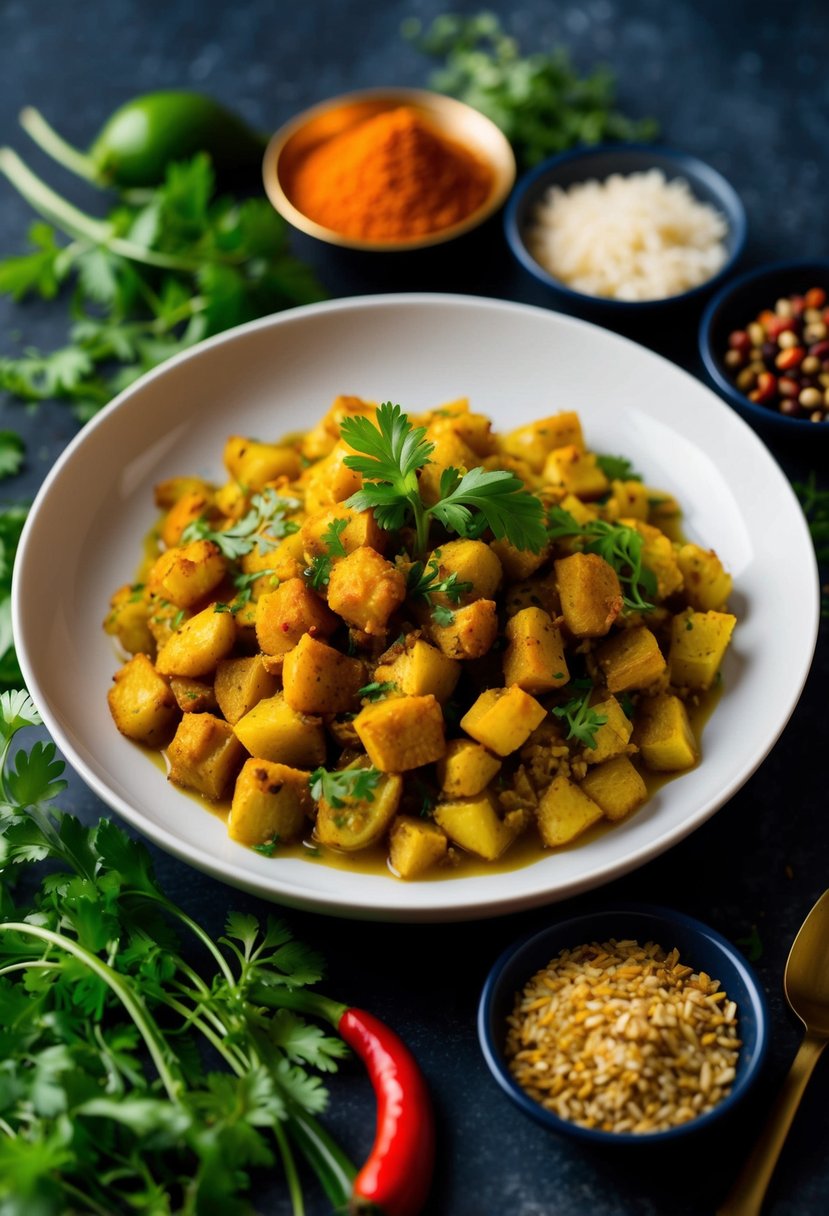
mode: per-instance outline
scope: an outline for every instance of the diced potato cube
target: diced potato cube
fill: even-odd
[[[449,698],[454,690],[461,672],[460,664],[423,640],[419,638],[392,662],[375,668],[374,679],[380,682],[392,682],[404,694],[418,696],[431,694],[441,703]]]
[[[666,670],[666,662],[653,633],[645,625],[623,630],[600,645],[596,652],[599,666],[603,673],[608,690],[614,693],[647,688],[654,684]]]
[[[584,500],[593,500],[601,497],[610,489],[610,483],[598,464],[596,455],[574,444],[569,444],[553,450],[548,455],[543,468],[543,477],[545,481],[570,493]]]
[[[578,786],[559,773],[554,779],[541,798],[537,808],[537,820],[543,844],[548,847],[557,847],[570,842],[604,817],[602,808]]]
[[[406,599],[406,581],[401,571],[370,547],[364,545],[338,561],[332,568],[328,588],[329,607],[349,624],[373,636],[383,635],[387,632],[389,618]]]
[[[465,603],[470,599],[493,599],[502,581],[502,567],[499,558],[489,545],[482,541],[471,539],[463,539],[449,542],[434,550],[429,558],[437,564],[441,580],[455,574],[457,583],[470,583],[470,589],[461,596],[460,602]],[[453,601],[441,593],[433,593],[432,602],[450,606],[459,601]]]
[[[453,842],[465,850],[490,861],[494,861],[503,854],[515,838],[516,832],[500,818],[496,801],[491,793],[485,792],[476,797],[442,802],[436,805],[434,813],[436,822]]]
[[[372,510],[357,511],[341,503],[324,509],[305,520],[300,530],[300,544],[307,563],[317,556],[330,554],[330,548],[324,536],[334,522],[345,522],[346,526],[337,535],[347,555],[362,546],[368,546],[380,553],[385,546],[388,535],[377,524]]]
[[[654,697],[643,700],[638,708],[634,737],[645,765],[655,771],[677,771],[689,768],[696,764],[699,758],[699,746],[692,729],[684,703],[677,697],[671,694],[660,694]]]
[[[246,756],[244,750],[229,724],[209,713],[185,714],[167,751],[170,764],[169,780],[179,785],[192,789],[214,801],[223,798]]]
[[[717,675],[736,623],[736,617],[730,614],[710,611],[704,613],[689,611],[674,617],[671,623],[671,642],[669,654],[670,677],[672,685],[698,690],[708,689]]]
[[[633,723],[627,716],[615,697],[611,696],[606,699],[592,705],[591,708],[597,716],[605,717],[606,721],[596,729],[594,736],[596,747],[592,749],[585,746],[584,759],[590,764],[598,764],[627,751],[633,728]]]
[[[362,476],[347,466],[344,459],[354,454],[343,441],[336,443],[330,452],[307,471],[305,481],[305,505],[308,515],[313,515],[337,503],[345,501],[362,487]]]
[[[180,608],[190,608],[207,597],[224,579],[227,568],[225,560],[216,544],[206,540],[199,540],[182,547],[169,549],[156,560],[148,579],[148,586],[151,592],[168,600]]]
[[[309,787],[309,773],[283,764],[253,758],[245,761],[236,781],[227,824],[228,835],[238,842],[250,846],[293,841],[302,834],[313,808]]]
[[[445,755],[437,763],[437,774],[443,795],[447,798],[473,797],[482,792],[499,771],[501,767],[501,761],[480,744],[469,739],[454,739],[447,744]]]
[[[490,548],[500,560],[507,581],[517,581],[526,579],[542,566],[550,555],[550,545],[545,545],[537,554],[531,551],[517,548],[505,539],[491,541]]]
[[[699,611],[722,610],[726,604],[732,589],[732,577],[724,569],[720,560],[713,550],[704,550],[699,545],[689,543],[682,546],[677,555],[677,561],[684,577],[684,596],[691,607]]]
[[[280,584],[276,589],[261,596],[257,603],[256,622],[256,633],[259,646],[265,653],[273,655],[283,654],[294,648],[304,635],[327,637],[337,628],[337,619],[324,602],[301,578],[292,578]]]
[[[256,636],[256,625],[257,603],[253,600],[241,606],[233,616],[237,645],[244,650],[253,651],[258,648]]]
[[[245,487],[235,480],[231,479],[215,491],[214,498],[215,509],[223,516],[232,520],[239,520],[245,515],[249,507],[249,495]]]
[[[493,600],[479,599],[470,604],[454,609],[452,623],[440,626],[432,620],[430,627],[432,639],[442,652],[450,658],[461,660],[480,658],[491,649],[498,632],[497,610]]]
[[[148,623],[150,604],[142,584],[131,585],[127,584],[118,589],[110,599],[110,610],[104,621],[104,629],[107,634],[115,636],[124,650],[131,654],[143,653],[153,657],[156,650],[156,643]]]
[[[616,518],[636,519],[647,521],[650,509],[649,492],[646,486],[640,481],[614,479],[611,484],[612,496],[607,506]]]
[[[273,695],[277,688],[277,679],[265,669],[261,655],[221,660],[218,664],[214,683],[216,700],[223,715],[228,722],[235,724],[260,701]]]
[[[162,522],[160,530],[160,538],[167,549],[178,547],[184,529],[201,517],[210,513],[214,497],[212,490],[203,482],[184,492],[171,506]]]
[[[483,414],[474,413],[467,410],[444,416],[433,416],[428,424],[429,439],[435,439],[444,434],[449,433],[456,435],[474,451],[480,459],[496,452],[497,442],[492,432],[492,421]]]
[[[280,477],[286,477],[292,480],[299,476],[302,467],[298,451],[283,445],[265,443],[239,436],[231,436],[225,444],[224,459],[225,466],[232,477],[249,491],[260,491],[268,483]]]
[[[151,747],[162,747],[169,740],[179,716],[179,710],[174,696],[167,682],[159,675],[146,655],[140,652],[125,664],[114,676],[114,683],[108,694],[109,707],[117,727],[127,737]]]
[[[160,674],[196,677],[204,676],[215,669],[220,659],[225,658],[232,648],[236,638],[236,630],[232,614],[228,612],[216,612],[211,605],[182,624],[180,628],[170,636],[159,651],[156,666]]]
[[[554,572],[550,572],[542,578],[536,577],[517,582],[507,589],[504,601],[505,614],[509,617],[528,607],[540,607],[552,618],[561,617],[561,606],[557,583]]]
[[[644,537],[641,556],[643,566],[655,575],[657,583],[656,597],[658,601],[662,601],[683,587],[683,575],[677,560],[677,551],[672,540],[658,528],[641,520],[633,518],[621,521],[633,527]]]
[[[480,694],[460,722],[461,728],[479,742],[500,756],[507,756],[522,745],[547,714],[546,709],[534,698],[517,686],[501,689],[490,689]]]
[[[201,478],[189,476],[181,476],[171,478],[156,484],[154,488],[154,501],[156,506],[161,509],[168,510],[190,493],[201,493],[207,500],[212,492],[212,486]]]
[[[374,767],[382,771],[402,772],[439,760],[445,751],[444,722],[440,705],[433,695],[397,697],[365,706],[354,720],[354,727]]]
[[[315,639],[309,634],[304,634],[295,648],[285,656],[283,670],[283,688],[285,699],[291,707],[301,713],[335,714],[348,712],[355,706],[358,690],[366,683],[366,670],[364,664]]]
[[[601,809],[610,820],[622,819],[647,801],[648,792],[644,780],[627,756],[619,755],[591,768],[581,783],[581,788]]]
[[[301,539],[299,532],[287,534],[272,550],[256,544],[250,552],[242,556],[240,563],[243,573],[248,574],[261,572],[263,577],[252,584],[252,594],[254,599],[258,599],[261,595],[276,589],[280,582],[300,578],[307,564],[305,560]]]
[[[515,429],[500,439],[502,450],[526,461],[534,473],[541,473],[549,453],[558,448],[574,446],[580,450],[584,449],[583,434],[578,414],[571,411],[556,414]]]
[[[623,599],[618,576],[609,563],[596,554],[578,552],[554,562],[563,615],[568,629],[575,637],[597,637],[606,635],[622,610]]]
[[[188,616],[187,610],[179,609],[169,601],[151,595],[148,602],[148,609],[147,626],[154,639],[157,648],[162,647],[179,627]]]
[[[393,821],[389,835],[389,858],[392,869],[402,879],[414,879],[438,864],[446,857],[448,841],[445,833],[435,823],[405,815],[398,815]]]
[[[313,769],[324,763],[326,754],[325,732],[320,719],[299,713],[290,706],[280,692],[260,700],[242,717],[236,721],[234,729],[237,737],[252,756],[304,769]]]
[[[170,688],[180,709],[184,712],[215,712],[218,706],[212,683],[186,677],[171,677],[170,682]]]
[[[542,694],[568,683],[569,675],[560,630],[555,626],[549,614],[539,607],[528,607],[513,615],[507,624],[505,631],[509,644],[503,655],[504,682],[507,686],[514,684],[531,694]]]
[[[381,839],[395,815],[401,799],[403,787],[402,778],[396,774],[384,774],[377,783],[370,799],[342,799],[342,805],[333,805],[323,798],[319,802],[314,832],[315,838],[328,847],[347,852],[356,851],[369,847]]]

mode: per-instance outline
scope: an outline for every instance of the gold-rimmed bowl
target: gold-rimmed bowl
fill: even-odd
[[[377,88],[340,95],[307,109],[282,126],[273,136],[266,149],[263,165],[264,185],[270,201],[282,217],[302,232],[328,244],[368,252],[410,251],[448,242],[478,227],[503,205],[515,181],[516,165],[511,145],[498,127],[477,110],[452,98],[426,90],[401,88]],[[440,134],[470,151],[491,169],[492,179],[487,199],[461,221],[441,229],[405,240],[365,239],[346,235],[312,220],[297,207],[292,198],[292,183],[298,166],[311,151],[333,138],[380,114],[402,106],[413,108]]]

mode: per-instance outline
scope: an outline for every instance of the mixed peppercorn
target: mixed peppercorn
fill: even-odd
[[[790,417],[822,422],[829,418],[829,310],[826,291],[819,287],[813,287],[801,295],[796,294],[778,299],[773,309],[764,309],[744,328],[730,333],[724,362],[737,387],[751,401],[768,407]]]

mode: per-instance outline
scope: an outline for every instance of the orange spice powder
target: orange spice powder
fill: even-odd
[[[462,146],[445,138],[410,107],[400,107],[369,119],[314,148],[298,165],[289,193],[294,205],[309,218],[346,236],[371,240],[405,241],[437,232],[463,220],[485,202],[492,184],[492,170]]]

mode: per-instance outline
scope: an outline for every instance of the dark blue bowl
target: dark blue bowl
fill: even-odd
[[[756,974],[736,948],[717,932],[687,915],[661,907],[631,904],[590,913],[551,925],[514,945],[502,954],[488,975],[478,1008],[478,1036],[485,1060],[497,1083],[522,1111],[547,1128],[599,1145],[651,1145],[670,1142],[703,1131],[735,1110],[759,1076],[768,1045],[769,1015],[765,996]],[[611,938],[653,941],[667,950],[677,947],[682,962],[715,977],[738,1007],[738,1032],[743,1043],[731,1092],[712,1111],[678,1127],[651,1133],[613,1133],[581,1127],[552,1113],[530,1098],[512,1077],[504,1058],[507,1018],[514,1008],[515,996],[538,970],[546,966],[562,949]]]
[[[619,319],[693,301],[713,290],[733,269],[744,249],[747,233],[746,214],[740,198],[725,178],[711,166],[691,155],[669,148],[644,144],[611,144],[565,152],[545,161],[519,180],[508,203],[505,213],[505,232],[512,253],[530,273],[564,304],[581,313]],[[725,216],[728,225],[726,262],[715,276],[689,291],[668,298],[644,301],[623,301],[594,296],[573,290],[542,267],[528,250],[524,235],[531,223],[536,206],[549,187],[555,185],[565,189],[589,179],[603,180],[615,173],[626,175],[655,168],[662,170],[667,179],[684,178],[697,199],[713,206]]]
[[[737,388],[727,371],[723,359],[728,347],[728,337],[735,329],[743,329],[765,308],[773,309],[777,298],[794,294],[802,294],[811,287],[822,287],[829,293],[829,259],[812,259],[768,264],[743,274],[724,286],[709,303],[702,317],[699,329],[699,350],[708,377],[713,386],[747,421],[760,430],[779,437],[808,437],[812,440],[829,438],[829,422],[812,423],[809,419],[793,418],[767,406],[753,402]]]

